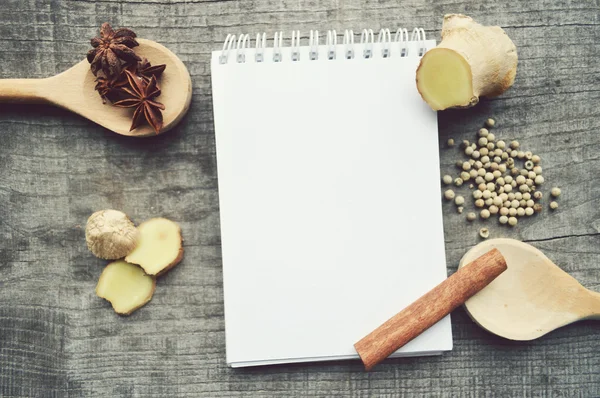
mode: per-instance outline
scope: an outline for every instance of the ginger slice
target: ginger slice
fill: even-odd
[[[511,87],[515,79],[518,59],[515,45],[502,29],[496,26],[482,26],[466,16],[459,14],[445,15],[442,30],[442,41],[437,47],[427,52],[421,60],[416,76],[417,88],[423,99],[435,110],[442,110],[455,107],[462,108],[471,107],[478,103],[481,96],[493,97],[501,94]]]
[[[139,236],[137,247],[125,258],[125,261],[140,265],[148,275],[158,275],[167,271],[181,261],[183,254],[182,240],[180,227],[174,222],[164,218],[154,218],[143,223],[138,226]]]
[[[98,297],[106,299],[111,303],[114,310],[119,314],[128,315],[150,301],[155,290],[156,284],[155,280],[152,276],[146,275],[142,269],[135,265],[119,260],[108,264],[103,271],[96,287],[96,293]]]

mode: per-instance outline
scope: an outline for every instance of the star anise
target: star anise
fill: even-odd
[[[134,74],[128,70],[125,70],[129,85],[128,87],[124,87],[121,89],[132,97],[114,103],[115,106],[126,108],[131,108],[135,107],[132,124],[130,130],[133,130],[143,123],[144,118],[155,131],[158,135],[163,125],[162,110],[166,109],[164,105],[156,101],[154,98],[160,95],[161,91],[157,84],[156,79],[154,76],[147,82],[142,78]]]
[[[103,100],[104,104],[107,101],[105,100],[114,101],[122,97],[123,90],[121,89],[126,86],[127,86],[128,82],[127,76],[123,73],[113,78],[108,78],[103,76],[99,76],[96,80],[96,84],[95,88],[98,92]]]
[[[92,72],[96,75],[101,69],[108,78],[118,76],[122,68],[122,61],[129,63],[136,63],[141,60],[134,52],[131,48],[139,45],[135,39],[136,35],[132,30],[124,28],[113,30],[109,23],[103,23],[100,29],[100,37],[91,38],[91,44],[94,48],[88,52],[87,58],[91,65]]]
[[[158,80],[167,66],[164,64],[152,66],[149,61],[144,57],[141,62],[137,63],[137,71],[138,75],[145,79],[147,81],[149,81],[153,75]]]

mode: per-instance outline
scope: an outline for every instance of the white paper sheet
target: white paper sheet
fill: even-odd
[[[300,61],[292,62],[289,48],[282,49],[282,62],[272,62],[273,49],[266,49],[263,63],[254,63],[254,50],[246,50],[246,63],[234,62],[234,51],[228,64],[219,64],[220,51],[212,53],[212,75],[221,223],[227,355],[227,363],[234,366],[356,358],[354,343],[447,277],[440,198],[437,117],[421,99],[415,88],[415,71],[419,61],[417,56],[381,58],[379,45],[375,45],[373,59],[362,58],[362,45],[355,45],[356,59],[343,59],[344,46],[337,46],[338,59],[328,61],[326,46],[319,46],[319,61],[308,61],[308,47],[300,47]],[[452,349],[451,322],[448,316],[394,355],[426,355]],[[416,43],[411,43],[409,54],[416,54]],[[427,48],[435,47],[435,42],[427,41]]]

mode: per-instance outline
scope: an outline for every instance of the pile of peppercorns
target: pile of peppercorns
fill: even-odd
[[[490,131],[496,124],[495,119],[486,119],[485,126],[479,130],[476,142],[472,143],[466,140],[460,145],[467,160],[457,161],[456,165],[459,170],[459,176],[454,178],[450,175],[444,175],[442,180],[445,185],[455,184],[458,188],[469,183],[475,207],[480,208],[479,217],[483,219],[487,219],[494,215],[498,215],[499,222],[511,226],[517,225],[519,217],[528,217],[542,211],[542,206],[539,202],[543,196],[539,188],[545,181],[542,175],[541,158],[530,151],[522,151],[517,140],[507,143],[501,140],[497,141],[495,135]],[[463,213],[465,201],[464,197],[455,193],[452,189],[447,189],[444,193],[444,198],[449,201],[453,200],[457,208],[458,213]],[[467,221],[474,221],[477,217],[476,212],[469,212],[466,216]],[[558,197],[561,189],[554,187],[551,192],[552,197]],[[489,231],[484,227],[480,232],[481,236],[485,238],[489,235]],[[558,209],[558,203],[553,200],[549,206],[553,210]],[[449,139],[447,145],[452,148],[455,144],[453,139]]]

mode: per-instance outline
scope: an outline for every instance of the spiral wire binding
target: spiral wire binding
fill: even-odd
[[[256,43],[255,62],[259,63],[264,61],[264,50],[266,47],[266,33],[262,33],[262,38],[260,34],[257,34],[256,39]]]
[[[345,30],[344,35],[343,42],[345,50],[345,58],[348,59],[353,59],[354,57],[354,34],[353,30],[349,29],[351,30]]]
[[[318,58],[319,35],[319,30],[311,30],[310,32],[309,45],[310,49],[309,52],[309,56],[310,60],[317,60]]]
[[[417,42],[418,56],[423,56],[426,50],[426,35],[423,28],[413,28],[410,37],[407,29],[399,28],[396,32],[393,39],[390,29],[380,29],[377,38],[377,42],[381,47],[381,58],[388,58],[397,50],[401,58],[409,55],[408,41]],[[230,52],[235,51],[235,63],[246,63],[246,50],[251,47],[251,39],[248,34],[236,35],[228,34],[224,42],[223,47],[218,59],[220,64],[228,64]],[[362,29],[360,43],[363,47],[363,58],[372,59],[375,41],[374,31],[370,29]],[[355,59],[355,35],[353,30],[346,29],[343,36],[344,59]],[[327,31],[325,46],[327,51],[327,59],[335,60],[337,55],[336,48],[338,44],[336,30]],[[318,30],[310,30],[309,43],[309,60],[318,60],[319,54],[320,37]],[[255,63],[264,62],[264,53],[267,46],[266,32],[256,35],[255,52]],[[300,61],[300,53],[301,41],[300,30],[292,31],[290,50],[291,49],[291,61]],[[274,34],[273,47],[273,62],[282,62],[283,32],[279,31]]]

